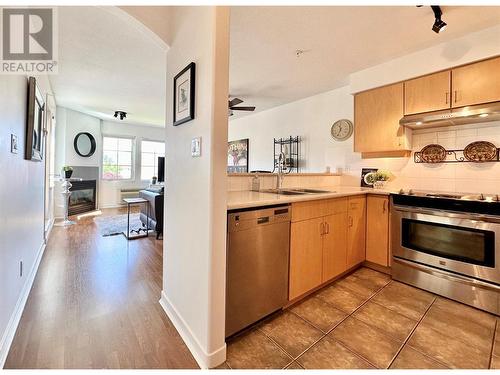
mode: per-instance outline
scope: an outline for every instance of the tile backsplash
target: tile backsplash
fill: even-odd
[[[359,186],[361,168],[368,167],[387,169],[395,175],[394,180],[388,183],[388,187],[393,189],[408,188],[423,190],[429,190],[494,194],[500,194],[500,162],[474,163],[469,162],[461,163],[442,163],[438,164],[414,163],[413,158],[414,151],[419,151],[428,144],[437,143],[448,149],[463,149],[470,143],[476,141],[488,141],[500,148],[500,121],[487,123],[463,125],[441,128],[413,131],[413,152],[410,158],[361,159],[360,157],[351,159],[351,165],[350,172],[342,177],[342,185]]]
[[[387,188],[397,190],[401,188],[407,189],[494,194],[500,194],[500,162],[474,163],[469,162],[461,163],[418,164],[413,162],[413,152],[419,151],[428,144],[437,143],[448,149],[462,149],[471,142],[478,141],[488,141],[500,148],[500,121],[485,123],[473,124],[431,129],[425,129],[413,131],[412,148],[412,155],[408,158],[388,158],[362,159],[360,154],[352,152],[352,144],[347,143],[331,149],[330,164],[344,166],[344,172],[342,176],[289,175],[284,178],[284,187],[360,186],[360,176],[362,168],[376,168],[389,170],[394,175],[394,179],[388,183]],[[246,176],[229,176],[228,181],[228,191],[250,190],[252,177]],[[276,175],[261,175],[261,189],[276,187]]]

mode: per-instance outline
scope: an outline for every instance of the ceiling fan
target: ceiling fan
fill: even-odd
[[[234,110],[247,111],[254,111],[256,107],[254,106],[245,106],[235,107],[238,105],[244,102],[244,101],[238,98],[234,98],[228,101],[228,108],[229,116],[232,116]]]

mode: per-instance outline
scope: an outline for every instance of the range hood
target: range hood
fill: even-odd
[[[494,102],[492,103],[482,104],[473,106],[469,106],[460,108],[444,110],[404,116],[399,122],[402,126],[414,129],[418,129],[456,125],[461,125],[500,120],[500,102]]]

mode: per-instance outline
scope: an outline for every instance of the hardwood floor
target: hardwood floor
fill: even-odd
[[[197,368],[197,364],[158,302],[162,285],[162,241],[155,240],[154,234],[148,238],[128,241],[121,235],[103,238],[98,231],[91,216],[78,220],[78,224],[68,228],[54,227],[7,359],[5,368],[41,369],[76,368],[87,369],[98,368]],[[103,216],[125,212],[121,210],[103,210]]]

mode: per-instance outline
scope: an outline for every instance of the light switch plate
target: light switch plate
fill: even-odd
[[[194,157],[200,157],[201,155],[201,137],[195,137],[197,138],[193,138],[191,142],[191,156]]]
[[[16,154],[18,153],[18,140],[17,135],[11,134],[11,153]]]

